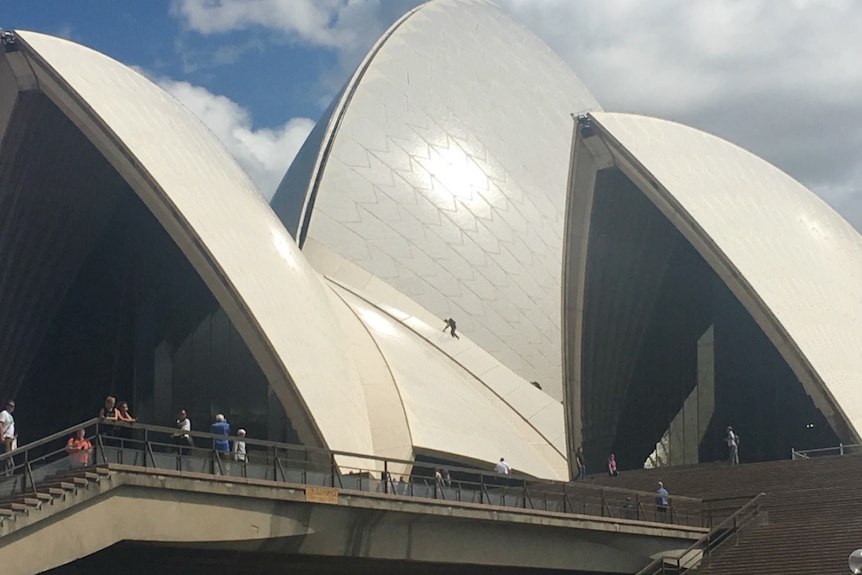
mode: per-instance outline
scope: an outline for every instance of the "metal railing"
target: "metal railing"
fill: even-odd
[[[838,446],[805,450],[801,450],[791,449],[791,460],[804,459],[808,459],[814,457],[856,454],[862,453],[862,444],[847,444],[839,443]]]
[[[315,448],[234,436],[223,436],[200,432],[188,432],[191,442],[176,436],[178,429],[137,423],[107,423],[92,419],[0,456],[0,499],[36,493],[38,486],[71,467],[65,443],[81,427],[93,447],[87,458],[87,465],[121,464],[138,467],[254,479],[376,493],[397,497],[423,498],[637,521],[653,521],[706,528],[713,522],[714,510],[700,499],[672,496],[667,506],[657,506],[655,493],[577,483],[542,480],[516,474],[503,475],[476,468],[411,461]],[[216,450],[213,443],[216,439],[245,442],[246,457],[240,461],[234,453]]]
[[[639,571],[636,575],[681,575],[687,571],[696,568],[705,561],[709,561],[711,554],[723,544],[733,538],[737,540],[739,532],[761,513],[761,498],[766,494],[760,493],[746,503],[731,515],[714,527],[705,535],[677,556],[670,557],[666,556],[658,558]]]

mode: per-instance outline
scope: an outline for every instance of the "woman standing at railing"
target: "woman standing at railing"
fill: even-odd
[[[116,434],[116,430],[114,423],[117,421],[116,398],[110,395],[106,397],[104,405],[100,410],[98,416],[101,423],[108,424],[108,427],[103,431],[103,435],[106,436],[105,444],[111,446],[115,446],[117,442],[113,438]]]
[[[105,400],[104,407],[100,409],[98,417],[101,421],[111,423],[117,420],[116,401],[115,397],[111,396],[107,396]]]
[[[136,420],[129,411],[129,407],[127,401],[121,401],[117,407],[116,415],[117,421],[126,423],[130,425],[134,423]],[[123,426],[116,430],[115,435],[125,440],[130,440],[133,436],[133,430],[129,427]]]
[[[89,457],[92,450],[92,444],[85,438],[85,429],[81,428],[76,431],[76,435],[68,439],[65,449],[69,456],[69,468],[78,468],[87,466],[89,462]]]

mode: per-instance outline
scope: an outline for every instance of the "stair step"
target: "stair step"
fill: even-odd
[[[68,490],[60,488],[50,487],[49,486],[48,491],[52,496],[61,496],[66,494]],[[74,489],[74,486],[70,485],[70,489]]]
[[[72,477],[72,482],[76,485],[81,486],[85,486],[89,485],[90,482],[88,478],[82,477]]]
[[[53,495],[49,492],[38,492],[33,495],[37,498],[42,501],[50,501],[54,499]]]
[[[17,503],[13,502],[13,503],[8,504],[6,508],[15,511],[27,511],[33,508],[32,507],[22,503]]]
[[[0,517],[7,517],[12,516],[16,513],[12,509],[0,508]]]
[[[46,490],[54,489],[58,489],[68,491],[73,491],[77,486],[73,483],[68,481],[61,481],[57,482],[52,482],[39,485],[39,489]]]

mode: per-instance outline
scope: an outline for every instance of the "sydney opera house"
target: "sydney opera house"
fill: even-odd
[[[654,118],[605,111],[571,70],[530,32],[485,0],[433,0],[404,15],[379,39],[318,122],[269,203],[203,122],[141,73],[88,48],[43,34],[19,31],[4,36],[0,68],[0,395],[17,398],[22,433],[34,439],[91,417],[108,393],[130,400],[139,419],[169,425],[178,409],[186,409],[199,430],[219,411],[254,436],[355,453],[490,466],[503,455],[518,472],[566,480],[574,447],[583,445],[593,470],[613,451],[623,467],[686,464],[720,459],[727,424],[740,431],[747,461],[783,458],[796,449],[859,441],[862,428],[862,236],[814,194],[773,166],[731,143],[689,127]],[[459,340],[443,331],[445,317],[457,320]]]

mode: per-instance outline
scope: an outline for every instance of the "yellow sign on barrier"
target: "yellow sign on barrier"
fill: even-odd
[[[332,488],[307,486],[305,489],[305,497],[306,501],[316,503],[336,505],[338,504],[338,490]]]

